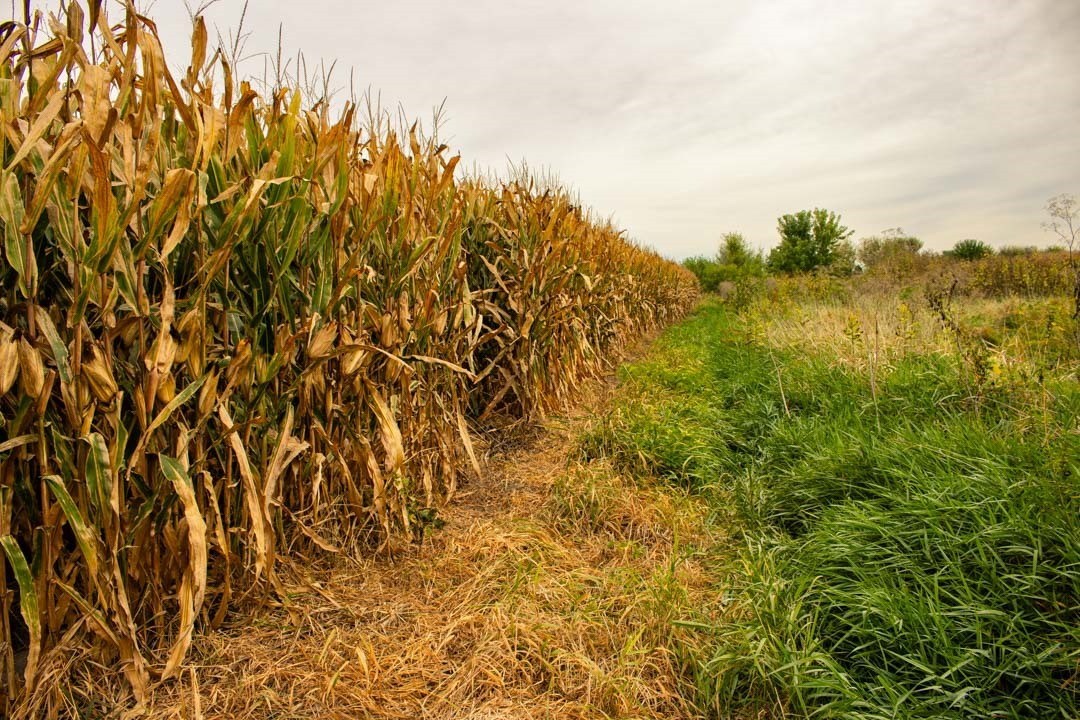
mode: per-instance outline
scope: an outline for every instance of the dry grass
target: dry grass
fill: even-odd
[[[957,351],[957,336],[946,328],[920,295],[903,299],[894,294],[856,291],[846,301],[820,300],[782,306],[767,302],[754,308],[751,327],[769,346],[828,357],[837,364],[861,370],[886,370],[904,357],[923,354],[951,355]],[[955,321],[964,331],[967,341],[984,346],[990,361],[999,369],[1034,374],[1050,365],[1061,365],[1072,357],[1070,310],[1066,297],[1027,298],[1013,297],[966,297],[952,305]]]
[[[687,640],[671,622],[707,606],[708,575],[683,548],[711,543],[703,500],[623,480],[602,462],[566,467],[583,417],[550,420],[541,430],[518,430],[518,446],[489,460],[482,477],[464,486],[454,504],[445,510],[445,526],[397,557],[293,565],[283,595],[289,601],[198,637],[178,680],[157,689],[148,708],[150,716],[164,718],[386,718],[695,717],[686,678],[674,648]],[[109,717],[132,705],[117,669],[98,668],[72,677],[70,691],[77,705],[95,704]],[[594,383],[587,407],[602,406],[609,389]]]

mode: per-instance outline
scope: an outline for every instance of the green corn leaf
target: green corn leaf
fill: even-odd
[[[163,408],[146,429],[144,436],[148,438],[157,428],[164,424],[176,409],[192,398],[206,380],[208,374],[205,374],[190,383],[180,392]]]
[[[65,344],[61,338],[51,318],[44,309],[39,307],[35,315],[37,321],[51,348],[61,381],[65,383],[71,383],[72,377],[68,356],[68,352]]]
[[[135,535],[141,526],[154,512],[159,498],[159,494],[157,490],[149,491],[147,498],[133,516],[129,514],[129,527],[127,539],[128,544],[134,543]]]
[[[96,535],[87,525],[77,505],[69,493],[61,477],[57,475],[51,475],[44,478],[51,491],[56,498],[76,538],[77,543],[87,563],[92,578],[98,574],[98,561]]]
[[[0,170],[0,220],[4,225],[4,247],[8,263],[18,274],[18,287],[24,297],[29,298],[36,283],[36,262],[32,249],[30,237],[21,233],[20,228],[24,219],[24,204],[18,178],[14,172]]]
[[[111,467],[109,455],[106,443],[102,435],[96,432],[92,432],[83,438],[90,445],[91,451],[87,458],[85,475],[92,502],[101,515],[107,514],[111,489]]]
[[[31,684],[36,673],[37,662],[40,651],[42,632],[38,601],[34,580],[25,557],[15,538],[10,535],[0,536],[0,543],[12,567],[19,589],[20,612],[30,634],[28,658],[24,675],[27,685]]]

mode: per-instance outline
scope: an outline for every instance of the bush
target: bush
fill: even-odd
[[[683,261],[682,266],[694,273],[698,280],[700,287],[703,292],[716,292],[721,281],[720,272],[720,266],[715,260],[702,256],[693,256]]]
[[[691,271],[697,276],[702,292],[719,292],[722,283],[736,283],[750,277],[759,277],[765,274],[765,266],[761,251],[753,251],[740,233],[727,233],[723,237],[716,256],[711,259],[704,256],[694,256],[683,261],[683,266]]]
[[[962,260],[969,261],[977,260],[993,254],[993,248],[981,241],[974,239],[964,239],[956,244],[951,251],[946,251],[946,255]]]
[[[856,259],[856,247],[848,240],[844,240],[837,244],[834,250],[832,260],[824,269],[828,274],[841,277],[851,276],[855,271],[857,266]]]
[[[1012,245],[999,248],[997,254],[1003,256],[1010,257],[1030,255],[1033,255],[1039,252],[1038,248],[1034,246],[1027,246]]]
[[[911,274],[918,266],[923,244],[918,238],[906,234],[899,228],[883,231],[880,235],[864,238],[858,242],[857,259],[864,269],[901,277]]]

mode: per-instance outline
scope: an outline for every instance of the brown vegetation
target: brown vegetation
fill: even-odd
[[[208,52],[206,27],[195,22],[190,68],[182,78],[169,74],[153,23],[130,8],[115,26],[94,1],[86,11],[74,2],[63,17],[0,27],[0,219],[5,241],[0,273],[0,391],[4,439],[0,444],[0,538],[12,581],[0,604],[1,706],[28,715],[65,708],[64,674],[96,675],[95,664],[122,668],[136,700],[147,701],[154,683],[181,675],[188,650],[203,630],[224,627],[233,611],[288,599],[291,586],[278,571],[281,560],[388,546],[420,535],[467,467],[477,467],[469,424],[497,413],[534,418],[560,405],[629,339],[680,316],[696,301],[697,282],[688,272],[628,242],[611,225],[593,220],[566,192],[525,175],[505,184],[460,179],[446,147],[413,126],[395,133],[375,111],[363,128],[352,103],[335,115],[324,100],[305,105],[299,91],[275,88],[262,95],[233,75],[227,54]]]
[[[292,563],[280,599],[272,608],[238,615],[221,628],[198,636],[182,674],[151,697],[147,710],[151,717],[257,719],[268,717],[506,718],[697,717],[683,662],[694,633],[672,625],[674,620],[691,619],[711,603],[710,576],[688,548],[711,545],[705,500],[623,479],[604,461],[566,465],[584,416],[545,421],[543,430],[519,429],[513,448],[498,451],[479,478],[466,484],[442,517],[446,525],[392,558],[375,557]],[[71,702],[108,711],[123,706],[129,697],[115,670],[85,665],[72,679]],[[589,408],[603,408],[607,389],[597,382],[589,392]]]

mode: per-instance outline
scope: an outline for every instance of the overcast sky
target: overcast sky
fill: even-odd
[[[837,211],[860,238],[897,225],[939,250],[972,236],[996,245],[1050,243],[1040,226],[1049,195],[1080,192],[1080,6],[1077,0],[746,1],[436,0],[251,0],[243,28],[248,32],[246,73],[260,75],[282,27],[285,51],[303,50],[309,62],[337,60],[337,84],[347,86],[351,67],[358,87],[379,90],[385,105],[401,104],[409,115],[429,119],[433,107],[447,101],[443,136],[468,164],[499,170],[522,159],[555,172],[601,215],[610,215],[635,238],[674,258],[714,251],[723,232],[739,231],[761,248],[775,244],[777,215],[817,206]],[[173,67],[186,68],[190,27],[183,0],[158,0],[151,6]],[[209,27],[227,35],[238,24],[243,0],[219,0],[206,11]]]

